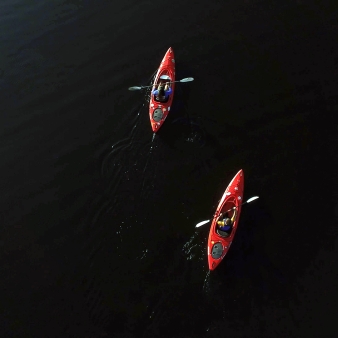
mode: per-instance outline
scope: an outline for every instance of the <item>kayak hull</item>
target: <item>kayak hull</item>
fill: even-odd
[[[240,170],[234,177],[226,189],[219,203],[213,218],[208,239],[208,262],[209,270],[214,270],[220,263],[229,251],[231,245],[237,230],[241,209],[241,204],[243,203],[244,181],[244,175],[243,170]],[[233,225],[233,229],[228,237],[223,237],[221,232],[217,230],[217,220],[221,212],[224,213],[235,206],[237,207],[237,215]],[[228,216],[232,217],[233,211],[230,211]]]
[[[175,83],[171,83],[172,93],[171,93],[167,102],[159,102],[155,100],[154,95],[151,94],[149,105],[149,114],[151,126],[154,133],[157,133],[160,128],[163,124],[169,113],[173,100],[174,93],[175,87]],[[173,49],[170,47],[163,58],[154,79],[154,84],[158,84],[161,82],[175,82],[175,61]],[[160,78],[167,78],[165,81]]]

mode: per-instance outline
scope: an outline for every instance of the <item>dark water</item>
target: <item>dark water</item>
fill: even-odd
[[[169,2],[137,1],[109,2],[105,1],[41,2],[4,0],[0,6],[1,189],[0,280],[1,297],[0,326],[3,337],[336,337],[337,301],[337,242],[338,198],[336,162],[337,152],[337,53],[336,39],[338,31],[334,2],[318,4],[313,1],[229,1],[173,1]],[[237,171],[242,168],[245,174],[245,199],[258,194],[259,200],[243,208],[239,228],[231,250],[218,269],[208,276],[206,249],[208,225],[195,232],[194,224],[211,216],[225,188]],[[171,45],[175,51],[177,79],[193,75],[195,82],[177,85],[172,111],[158,135],[153,140],[147,110],[147,93],[129,92],[127,86],[149,84],[165,52]]]

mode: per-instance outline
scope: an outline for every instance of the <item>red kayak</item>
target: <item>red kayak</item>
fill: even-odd
[[[241,211],[244,187],[244,175],[243,170],[240,170],[231,181],[224,193],[220,201],[213,218],[209,234],[208,243],[208,260],[209,270],[213,270],[217,267],[228,252],[236,232]],[[228,216],[231,218],[234,212],[233,210],[229,211],[234,207],[236,207],[237,213],[232,229],[230,233],[218,229],[217,222],[220,213],[225,213],[228,211]]]
[[[157,101],[155,97],[151,94],[149,109],[150,120],[153,132],[156,133],[160,128],[164,122],[170,111],[174,95],[175,83],[171,83],[172,92],[167,100],[163,102]],[[154,81],[154,85],[157,85],[161,83],[171,82],[175,82],[175,62],[173,49],[170,47],[162,60],[159,68],[156,74]]]

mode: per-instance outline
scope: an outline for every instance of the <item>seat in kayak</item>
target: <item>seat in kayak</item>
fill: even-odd
[[[223,237],[229,237],[230,235],[230,233],[225,231],[223,231],[219,229],[216,230],[219,235]],[[231,233],[231,230],[230,231]]]
[[[170,95],[168,95],[168,97],[166,99],[162,100],[158,100],[155,96],[154,94],[154,100],[157,102],[164,103],[168,102]]]

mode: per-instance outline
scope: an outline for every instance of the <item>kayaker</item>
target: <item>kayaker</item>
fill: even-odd
[[[233,215],[230,219],[228,213],[225,213],[223,216],[222,212],[218,218],[217,224],[219,229],[219,230],[224,231],[228,233],[230,233],[236,217],[237,211],[237,209],[235,208],[233,209],[234,211]]]
[[[157,89],[154,89],[152,93],[155,97],[156,100],[162,102],[167,100],[172,92],[172,90],[169,84],[169,82],[168,81],[165,85],[162,83],[159,84]]]

